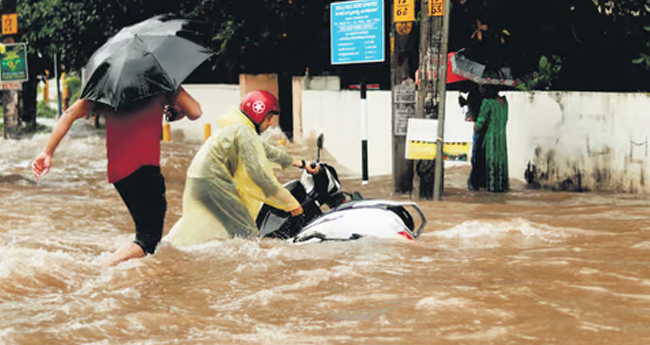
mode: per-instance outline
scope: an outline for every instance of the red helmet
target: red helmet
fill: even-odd
[[[257,90],[259,91],[252,91],[245,95],[240,104],[240,109],[256,124],[260,124],[269,112],[279,113],[279,105],[275,96],[267,91]]]

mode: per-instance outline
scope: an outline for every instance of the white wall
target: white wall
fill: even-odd
[[[337,76],[319,76],[317,77],[305,77],[304,79],[303,86],[305,90],[319,90],[340,91],[340,78]]]
[[[508,141],[510,176],[522,180],[529,163],[534,164],[538,171],[539,183],[555,188],[650,192],[650,166],[648,140],[650,136],[650,96],[638,93],[532,92],[504,92],[509,102]],[[347,90],[335,91],[302,90],[302,120],[303,136],[307,139],[324,132],[326,148],[339,163],[355,174],[361,174],[360,92]],[[373,176],[392,174],[391,92],[387,91],[368,91],[368,120],[369,175]],[[185,120],[172,124],[172,140],[175,130],[183,130],[185,140],[203,141],[203,124],[210,123],[216,128],[216,121],[228,107],[238,104],[240,88],[236,85],[186,85],[186,89],[201,102],[204,113],[203,118],[195,122]],[[448,92],[447,97],[445,137],[464,138],[471,142],[472,124],[464,121],[457,99],[458,92]]]
[[[576,186],[579,178],[582,189],[634,192],[650,192],[647,173],[650,167],[648,157],[648,139],[650,131],[650,98],[647,94],[633,93],[536,92],[510,94],[510,121],[508,127],[509,153],[511,173],[519,175],[527,162],[531,161],[548,177],[541,181],[543,185],[564,189],[580,189]]]
[[[187,91],[191,95],[200,103],[203,113],[202,117],[194,121],[186,119],[170,123],[172,140],[179,140],[191,142],[202,142],[204,139],[204,125],[210,123],[213,131],[217,128],[217,121],[230,107],[239,105],[240,96],[239,85],[209,84],[203,84],[199,85],[193,84],[182,85]]]
[[[336,159],[342,165],[355,174],[361,175],[361,139],[360,92],[346,90],[338,91],[322,91],[304,90],[302,97],[302,122],[303,136],[306,140],[315,138],[318,134],[323,133],[325,137],[325,147]],[[390,174],[392,170],[391,107],[389,91],[367,91],[368,117],[368,172],[370,176]]]
[[[353,173],[360,175],[361,171],[360,92],[344,90],[339,92],[329,91],[318,91],[304,90],[303,95],[302,110],[303,118],[302,127],[304,137],[314,137],[320,133],[325,133],[325,145],[327,149],[339,162]],[[387,175],[392,174],[392,134],[391,91],[367,91],[368,114],[368,171],[370,176]],[[458,104],[458,92],[449,92],[447,96],[448,109],[447,114],[445,133],[456,138],[461,137],[470,143],[472,136],[472,124],[464,121],[464,117]]]
[[[650,186],[648,172],[650,168],[648,141],[650,134],[650,96],[638,93],[533,92],[503,92],[509,102],[508,141],[510,177],[524,180],[529,162],[538,169],[538,183],[552,188],[576,190],[605,190],[635,192],[649,192]],[[360,174],[359,92],[347,91],[336,92],[314,91],[304,91],[303,114],[303,133],[323,131],[328,138],[336,138],[334,143],[326,141],[327,148],[338,161],[355,173]],[[378,121],[369,121],[369,171],[371,175],[391,174],[392,163],[390,91],[374,91],[368,93],[369,117]],[[447,99],[445,138],[463,138],[471,142],[472,124],[464,121],[457,100],[458,92],[448,92]]]

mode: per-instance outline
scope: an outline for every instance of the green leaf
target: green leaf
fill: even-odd
[[[548,60],[546,56],[543,56],[540,58],[539,65],[540,70],[547,70],[548,68]]]

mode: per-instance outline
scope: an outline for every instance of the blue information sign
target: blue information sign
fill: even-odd
[[[346,64],[380,62],[385,61],[384,44],[384,17],[383,0],[357,0],[335,3],[331,3],[331,64]]]

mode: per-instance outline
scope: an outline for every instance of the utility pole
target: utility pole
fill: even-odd
[[[3,137],[6,139],[13,139],[18,137],[19,133],[19,118],[18,91],[14,89],[6,89],[2,87],[3,118],[4,124],[4,130]],[[1,11],[2,15],[2,43],[1,52],[3,56],[5,48],[4,44],[9,44],[14,43],[14,35],[18,34],[17,26],[16,0],[1,0],[2,7]]]
[[[57,52],[54,55],[54,70],[56,86],[57,102],[57,120],[61,119],[62,113],[61,90],[61,84],[60,75],[59,71],[60,65]]]
[[[411,194],[413,187],[413,178],[414,174],[413,161],[405,158],[406,135],[408,118],[415,116],[416,94],[416,87],[409,66],[411,62],[410,53],[417,48],[415,27],[416,11],[416,0],[393,0],[393,4],[391,32],[391,79],[392,101],[392,127],[393,141],[392,145],[393,159],[393,172],[394,192],[400,194]]]
[[[422,0],[422,8],[423,16],[420,28],[420,51],[418,99],[416,117],[437,120],[438,122],[438,130],[436,143],[437,151],[435,163],[431,161],[420,161],[418,172],[420,176],[420,197],[440,199],[443,181],[444,164],[443,157],[445,99],[446,85],[447,52],[449,11],[450,5],[448,0]]]
[[[444,163],[443,156],[446,100],[447,69],[448,67],[447,61],[448,49],[449,25],[450,21],[450,0],[442,0],[444,8],[442,35],[441,54],[443,63],[441,64],[438,82],[439,95],[438,120],[438,129],[436,163],[434,183],[434,200],[442,200],[442,191],[444,184]]]

